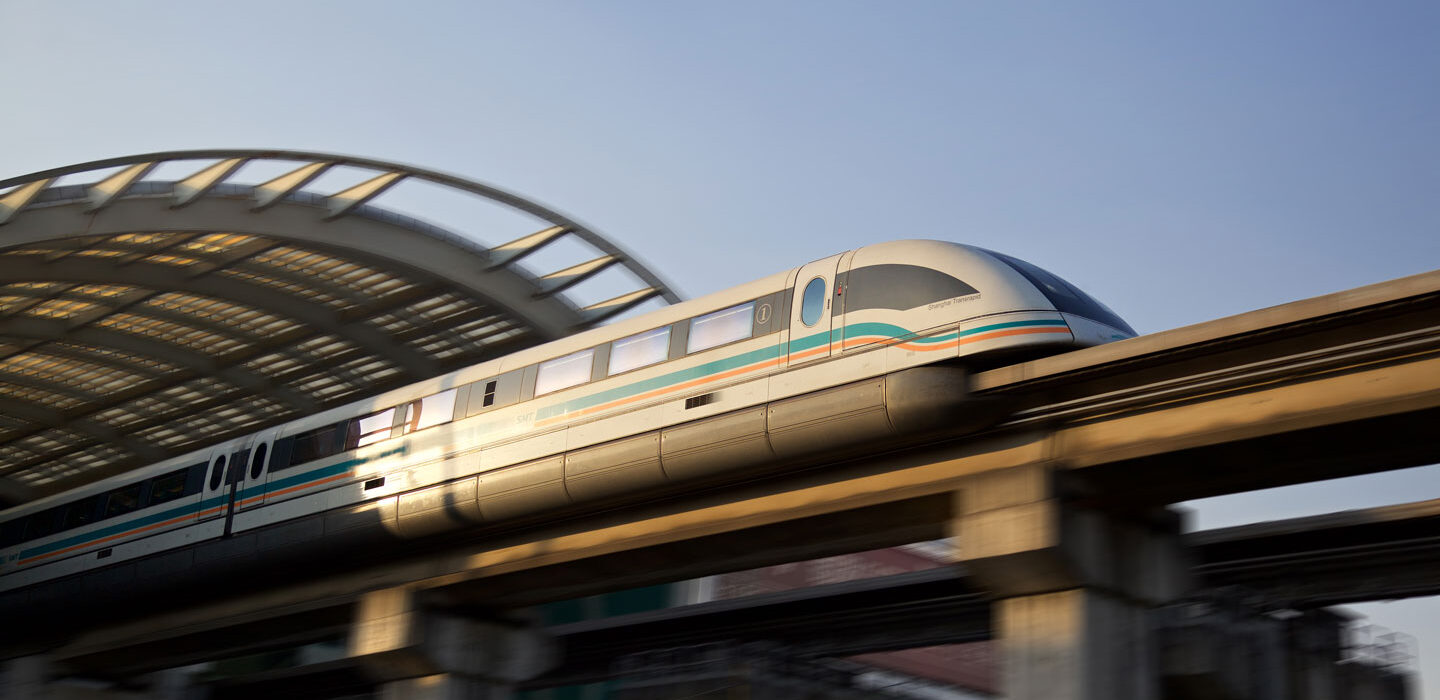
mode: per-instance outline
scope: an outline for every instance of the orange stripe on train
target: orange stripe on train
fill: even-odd
[[[318,480],[301,484],[276,491],[249,498],[242,501],[237,504],[240,508],[268,497],[277,497],[305,489],[353,476],[353,471],[340,474],[334,475]]]
[[[868,344],[877,344],[899,347],[903,349],[919,351],[933,351],[954,348],[961,345],[1009,336],[1046,333],[1060,333],[1067,334],[1071,331],[1067,328],[1052,327],[1054,328],[1020,328],[994,331],[940,343],[920,344],[892,337],[871,336],[845,340],[845,348]]]
[[[196,518],[196,514],[189,514],[179,517],[101,538],[93,541],[79,544],[19,561],[18,564],[25,564],[61,554],[75,551],[121,538]]]

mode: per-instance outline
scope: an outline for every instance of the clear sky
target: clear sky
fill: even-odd
[[[110,156],[183,148],[264,147],[330,151],[413,163],[498,184],[563,210],[624,244],[694,297],[868,242],[911,237],[944,238],[998,249],[1048,267],[1106,302],[1144,333],[1440,268],[1440,3],[1222,0],[1213,2],[844,2],[433,2],[0,2],[0,177]],[[1382,476],[1198,503],[1197,525],[1205,527],[1440,496],[1440,468],[1428,467]],[[1440,697],[1440,600],[1363,605],[1376,622],[1418,636],[1431,697]]]

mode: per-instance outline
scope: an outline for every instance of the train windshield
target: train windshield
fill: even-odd
[[[985,251],[1013,268],[1038,288],[1059,311],[1073,314],[1099,322],[1134,335],[1134,330],[1122,319],[1107,307],[1056,275],[1025,261],[989,250]]]

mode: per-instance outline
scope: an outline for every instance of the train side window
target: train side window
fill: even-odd
[[[139,508],[143,484],[136,483],[113,491],[106,495],[106,503],[103,517],[108,518],[131,512]]]
[[[261,443],[255,450],[255,454],[251,461],[249,478],[253,480],[259,478],[264,471],[265,461],[268,455],[269,447],[266,443]]]
[[[291,454],[295,439],[292,435],[291,437],[276,439],[272,446],[271,463],[270,470],[272,473],[278,471],[283,470],[292,466]]]
[[[0,548],[8,548],[22,542],[24,538],[24,534],[25,518],[16,518],[16,519],[0,524]]]
[[[608,365],[608,375],[613,375],[659,363],[667,359],[670,340],[670,326],[660,328],[630,336],[613,342]]]
[[[333,424],[294,435],[291,455],[288,466],[301,464],[333,455],[341,451],[340,439],[343,434],[339,425]]]
[[[70,504],[66,508],[63,519],[58,529],[63,530],[79,527],[94,521],[100,496],[93,496]]]
[[[807,283],[803,293],[801,312],[801,321],[806,326],[813,326],[822,318],[826,299],[826,281],[820,277],[815,277]]]
[[[185,486],[185,490],[183,495],[187,496],[199,493],[203,490],[205,481],[207,464],[203,462],[191,465],[185,469],[187,476]]]
[[[393,407],[385,410],[355,419],[349,422],[349,428],[347,432],[346,449],[351,449],[372,444],[389,438],[394,424],[395,408]]]
[[[61,508],[53,508],[28,517],[24,536],[25,540],[30,540],[44,537],[56,532]]]
[[[458,390],[452,389],[411,402],[407,404],[404,422],[404,432],[409,433],[449,422],[453,419]]]
[[[149,504],[153,505],[177,499],[185,495],[185,489],[188,476],[188,468],[175,471],[156,478],[150,483]]]
[[[495,404],[496,393],[498,381],[492,380],[485,383],[483,395],[482,407],[489,407]]]
[[[591,348],[539,364],[535,390],[536,396],[583,384],[591,379],[595,350]]]
[[[225,456],[220,456],[213,465],[209,480],[209,489],[214,490],[222,486],[227,459]]]
[[[687,345],[687,353],[693,353],[751,337],[753,332],[754,302],[752,301],[691,319]]]

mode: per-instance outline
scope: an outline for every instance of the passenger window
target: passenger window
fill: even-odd
[[[337,425],[330,425],[297,434],[294,439],[290,461],[290,465],[296,465],[330,456],[340,451],[339,439],[341,434]]]
[[[806,326],[813,326],[822,318],[826,299],[826,281],[822,278],[816,277],[807,284],[804,291],[801,309],[801,321]]]
[[[170,501],[178,498],[184,495],[186,482],[188,474],[188,469],[183,469],[157,478],[151,483],[149,503],[153,505]]]
[[[498,381],[493,380],[487,382],[484,386],[482,407],[494,406]]]
[[[26,522],[24,518],[19,518],[0,524],[0,548],[7,548],[18,544],[24,540],[24,526]]]
[[[64,530],[82,526],[91,522],[95,519],[95,513],[99,498],[97,495],[69,505],[66,509],[59,529]]]
[[[453,419],[457,394],[457,389],[452,389],[411,402],[406,405],[405,425],[404,432],[409,433],[449,422]]]
[[[537,396],[582,384],[588,381],[592,374],[594,349],[592,348],[539,364],[535,392]]]
[[[753,330],[754,302],[750,302],[732,307],[694,318],[690,323],[687,345],[687,353],[693,353],[751,337]]]
[[[25,539],[34,539],[44,537],[55,532],[57,527],[61,508],[54,508],[31,516],[26,528]]]
[[[292,464],[291,460],[295,441],[294,436],[279,438],[272,443],[270,463],[270,468],[271,473],[289,468]]]
[[[607,374],[612,375],[655,364],[667,360],[670,334],[670,326],[634,335],[614,342],[612,346]]]
[[[347,449],[351,449],[372,444],[389,438],[393,427],[395,412],[394,407],[351,421],[347,438]]]
[[[143,484],[135,484],[110,492],[107,497],[104,515],[107,518],[125,514],[135,510],[139,507],[141,493]]]

